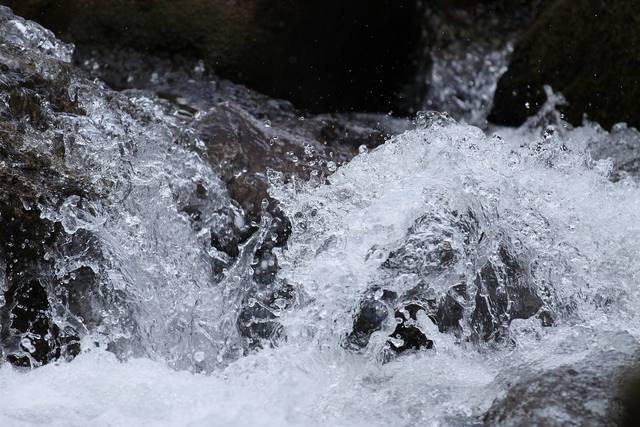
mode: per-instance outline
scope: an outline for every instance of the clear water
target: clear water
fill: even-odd
[[[520,129],[484,131],[437,114],[419,115],[415,128],[338,168],[327,183],[303,180],[287,183],[271,173],[271,192],[294,223],[288,246],[277,254],[282,267],[277,277],[295,286],[300,297],[294,307],[277,313],[287,339],[242,358],[244,347],[233,322],[249,284],[251,255],[260,233],[242,249],[243,253],[221,282],[214,279],[210,264],[219,254],[210,246],[210,233],[234,218],[235,208],[210,166],[188,147],[199,143],[168,114],[160,101],[132,92],[115,95],[101,86],[77,79],[72,85],[87,116],[57,117],[66,132],[67,167],[90,178],[100,196],[87,205],[70,198],[57,208],[43,207],[43,216],[61,222],[68,234],[87,229],[97,237],[102,259],[55,259],[61,276],[80,265],[88,265],[100,276],[104,294],[118,290],[125,296],[122,306],[102,306],[103,328],[86,331],[82,353],[70,363],[54,363],[25,373],[5,364],[0,367],[0,425],[94,425],[237,426],[474,425],[518,378],[591,359],[594,352],[610,349],[632,353],[640,332],[638,279],[640,272],[640,187],[628,173],[611,180],[617,155],[607,153],[613,138],[619,146],[635,146],[637,134],[622,135],[620,126],[613,136],[590,122],[574,129],[556,120],[552,107]],[[388,330],[376,334],[362,353],[347,352],[341,345],[362,295],[375,283],[403,291],[415,285],[418,278],[410,274],[390,274],[379,267],[391,250],[399,246],[411,225],[421,216],[444,217],[452,210],[475,212],[490,246],[505,238],[521,249],[535,268],[534,286],[548,290],[544,304],[557,315],[555,327],[542,327],[538,319],[514,320],[509,327],[510,344],[476,345],[463,339],[470,334],[467,317],[462,322],[462,338],[440,331],[425,318],[418,325],[435,343],[434,349],[402,355],[384,364],[380,358]],[[195,226],[182,211],[199,184],[207,188],[209,196],[200,202],[206,218]],[[462,253],[454,273],[470,283],[484,253]],[[606,411],[600,398],[582,397],[598,413]],[[35,139],[29,144],[46,154],[47,141]],[[115,343],[121,360],[105,349],[105,342]],[[445,287],[447,277],[438,277],[433,287]],[[454,235],[452,246],[464,249]]]

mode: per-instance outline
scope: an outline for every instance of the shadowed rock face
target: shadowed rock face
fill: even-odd
[[[424,84],[415,78],[424,57],[418,54],[421,42],[421,6],[414,0],[349,1],[323,0],[299,2],[287,0],[256,0],[236,2],[224,0],[192,0],[177,2],[158,0],[118,0],[106,6],[100,0],[6,0],[1,2],[13,8],[17,14],[36,20],[66,40],[82,45],[95,45],[129,47],[146,52],[185,53],[203,60],[220,75],[251,87],[271,96],[287,99],[302,109],[314,111],[384,111],[416,108]]]
[[[381,267],[388,277],[388,285],[376,285],[363,299],[354,317],[353,328],[346,340],[347,347],[356,350],[366,347],[373,332],[384,330],[390,331],[388,346],[397,354],[410,349],[431,348],[435,343],[427,335],[424,326],[416,322],[421,312],[442,332],[451,332],[461,339],[484,343],[502,343],[509,337],[509,324],[514,319],[527,319],[538,314],[544,305],[540,290],[533,284],[530,271],[522,254],[514,250],[504,238],[494,243],[482,232],[474,214],[470,211],[466,214],[445,211],[443,213],[425,215],[417,219],[404,240],[390,254]],[[399,275],[417,284],[404,292],[397,292],[388,288]],[[477,266],[463,274],[459,273],[465,263]],[[397,325],[390,328],[390,322]]]
[[[556,0],[546,2],[543,10],[515,47],[508,70],[500,79],[494,99],[494,104],[489,120],[497,124],[516,126],[521,124],[530,116],[539,110],[546,100],[544,85],[550,85],[554,91],[562,93],[568,102],[560,108],[570,123],[581,124],[584,115],[608,128],[618,122],[626,122],[634,126],[640,125],[640,113],[636,101],[640,93],[640,83],[637,76],[639,66],[640,39],[636,30],[639,24],[640,6],[637,1],[629,0],[602,1],[596,0]]]
[[[498,249],[498,262],[488,261],[480,270],[475,279],[475,283],[477,290],[475,297],[475,307],[471,318],[472,326],[477,337],[485,341],[493,338],[501,339],[508,334],[508,325],[512,319],[526,319],[535,315],[544,304],[535,287],[528,283],[529,273],[521,261],[504,245],[500,245]]]
[[[65,90],[68,74],[64,67],[51,79],[36,71],[33,63],[23,58],[13,46],[3,45],[0,50],[4,62],[0,67],[0,283],[0,320],[0,349],[5,357],[13,363],[22,366],[36,366],[60,357],[71,357],[79,352],[78,331],[71,325],[58,325],[52,321],[53,308],[49,300],[50,292],[75,292],[92,281],[92,277],[84,277],[72,282],[56,278],[51,260],[46,257],[47,252],[66,249],[68,253],[73,253],[74,239],[67,235],[61,226],[41,217],[40,205],[56,204],[73,195],[85,197],[91,193],[90,185],[68,171],[64,164],[64,147],[59,139],[51,139],[52,156],[44,156],[35,149],[29,149],[26,140],[32,132],[43,132],[51,127],[49,112],[65,114],[84,114],[82,110]],[[76,305],[77,314],[82,314],[81,308]],[[1,21],[7,19],[3,13]],[[5,29],[5,36],[11,32]]]

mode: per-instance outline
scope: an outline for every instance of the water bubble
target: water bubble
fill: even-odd
[[[193,358],[196,362],[200,363],[204,361],[206,357],[205,352],[202,351],[198,351],[193,354]]]
[[[365,154],[369,151],[367,146],[363,144],[364,145],[360,145],[358,149],[359,154]]]
[[[327,169],[331,172],[335,172],[337,170],[337,166],[335,162],[334,161],[330,161],[328,162],[327,163]]]

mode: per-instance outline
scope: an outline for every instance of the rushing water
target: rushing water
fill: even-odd
[[[65,130],[66,167],[89,176],[98,196],[83,203],[73,196],[54,206],[41,206],[43,218],[60,222],[71,236],[83,229],[96,239],[100,257],[56,258],[57,275],[63,276],[83,264],[99,275],[103,295],[121,294],[121,306],[100,305],[101,327],[84,331],[81,354],[70,362],[55,362],[27,372],[0,365],[0,425],[145,425],[238,426],[473,425],[520,380],[535,383],[536,374],[576,382],[584,375],[613,372],[637,350],[640,260],[640,191],[629,156],[638,152],[639,133],[620,125],[610,134],[591,122],[572,129],[555,114],[552,105],[520,129],[495,129],[486,132],[435,113],[419,114],[414,127],[337,169],[326,181],[318,179],[288,181],[272,172],[270,192],[293,223],[288,245],[277,252],[280,268],[276,281],[293,287],[296,301],[272,312],[282,327],[281,338],[259,350],[248,350],[235,326],[239,308],[255,285],[251,282],[251,259],[259,241],[268,237],[269,215],[220,280],[211,269],[220,254],[211,245],[211,235],[231,222],[242,229],[241,209],[229,199],[215,172],[191,147],[201,143],[168,114],[163,103],[136,92],[117,94],[81,79],[71,83],[86,116],[57,115],[59,129]],[[440,299],[455,284],[465,285],[461,316],[452,330],[439,329],[423,310],[414,325],[432,341],[434,347],[390,356],[388,337],[396,325],[386,321],[359,351],[345,344],[364,295],[382,301],[381,288],[402,295],[419,290],[430,298]],[[518,260],[527,292],[535,294],[536,307],[529,316],[507,316],[485,338],[478,318],[479,273],[489,261],[507,270],[511,266],[501,251],[504,246]],[[518,396],[538,417],[575,422],[567,400],[575,399],[582,416],[596,420],[607,416],[607,397],[595,384],[574,397],[561,388]],[[183,209],[196,203],[204,217],[194,224]],[[32,149],[49,152],[45,139],[32,139]],[[442,252],[451,255],[445,266],[432,257]],[[472,224],[466,232],[454,224],[464,217]],[[566,365],[579,372],[570,379],[563,378]],[[518,294],[511,294],[507,306],[517,305]],[[65,311],[58,321],[71,322]],[[400,253],[402,262],[389,262]]]

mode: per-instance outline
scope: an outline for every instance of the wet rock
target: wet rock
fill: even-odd
[[[386,111],[403,106],[416,107],[423,85],[415,79],[417,68],[416,55],[421,43],[421,15],[419,2],[411,0],[369,2],[362,0],[347,3],[333,0],[313,1],[301,3],[277,0],[240,2],[191,0],[176,4],[164,1],[121,1],[105,7],[101,2],[92,0],[4,0],[18,14],[37,21],[54,31],[64,39],[80,45],[98,45],[130,47],[147,52],[169,52],[189,55],[202,59],[220,75],[250,86],[271,96],[290,100],[300,108],[317,111]]]
[[[47,77],[32,68],[33,62],[24,59],[12,44],[0,47],[0,55],[7,61],[0,69],[0,262],[3,281],[0,309],[0,347],[6,358],[16,365],[34,367],[61,357],[72,357],[79,352],[79,332],[75,325],[54,320],[58,306],[52,300],[56,292],[78,292],[78,287],[57,276],[50,254],[66,249],[68,255],[75,255],[69,244],[72,239],[59,224],[42,217],[42,206],[55,206],[68,197],[89,197],[92,192],[91,185],[80,176],[73,174],[64,163],[64,152],[56,139],[51,141],[51,152],[47,155],[30,146],[27,141],[31,136],[48,130],[51,125],[51,113],[70,114],[85,114],[64,88],[68,83],[68,75],[64,71]],[[6,10],[0,8],[0,25],[6,24],[10,17]],[[84,310],[75,305],[71,310],[77,315],[83,315]]]
[[[260,347],[262,340],[272,341],[271,330],[280,330],[269,301],[276,292],[283,291],[275,280],[279,265],[273,250],[285,245],[292,226],[267,191],[270,171],[280,174],[278,178],[287,182],[311,179],[318,183],[359,152],[361,145],[371,149],[383,143],[389,135],[405,131],[410,125],[408,120],[393,118],[383,114],[335,114],[313,115],[304,114],[289,102],[272,99],[239,85],[223,80],[211,73],[204,64],[183,59],[171,60],[129,51],[116,51],[105,49],[90,49],[79,52],[77,59],[86,71],[108,82],[114,87],[142,89],[166,101],[166,111],[177,118],[190,133],[177,141],[197,152],[211,164],[225,184],[231,197],[239,203],[243,211],[243,217],[228,215],[224,226],[212,230],[211,245],[218,251],[215,261],[216,278],[220,279],[236,260],[241,248],[256,230],[265,213],[270,217],[269,231],[256,250],[251,263],[253,286],[244,302],[238,322],[238,327],[250,348]],[[182,202],[183,210],[198,227],[203,227],[201,218],[205,208],[206,188],[201,188]],[[260,301],[249,307],[251,300]]]
[[[543,10],[515,47],[508,71],[500,79],[494,99],[494,104],[489,120],[497,124],[517,126],[541,108],[546,99],[544,85],[550,85],[554,91],[562,93],[567,101],[567,105],[560,107],[568,121],[576,125],[581,124],[584,115],[608,128],[614,124],[622,121],[634,126],[640,125],[640,116],[636,101],[640,93],[640,86],[635,72],[638,68],[640,42],[634,23],[640,11],[640,5],[632,0],[617,0],[610,2],[591,0],[556,0],[545,3]]]
[[[252,278],[256,285],[244,303],[237,326],[252,348],[258,346],[261,340],[271,340],[270,333],[277,325],[269,300],[274,299],[272,294],[283,291],[275,280],[279,265],[273,250],[285,245],[292,226],[267,191],[269,183],[268,171],[276,171],[286,181],[313,179],[319,182],[357,154],[361,146],[373,148],[383,143],[389,135],[406,129],[410,122],[383,115],[351,114],[305,115],[287,102],[271,99],[241,86],[222,80],[203,69],[200,64],[185,62],[181,64],[156,57],[128,52],[101,51],[84,52],[83,66],[87,71],[120,87],[136,87],[152,92],[167,101],[168,107],[198,139],[186,139],[189,148],[200,153],[213,167],[226,185],[230,195],[243,209],[244,217],[228,216],[225,225],[212,232],[211,244],[219,251],[214,267],[219,279],[233,263],[241,247],[254,232],[265,213],[270,216],[269,232],[256,250],[251,266],[253,270]],[[199,197],[192,197],[183,203],[185,211],[200,226],[204,206]],[[246,305],[252,298],[260,302],[250,307]]]
[[[424,312],[426,307],[417,303],[402,304],[395,292],[386,290],[378,290],[366,296],[361,302],[353,322],[352,330],[346,338],[345,344],[347,348],[357,351],[366,347],[373,333],[386,329],[391,330],[386,344],[389,350],[397,354],[410,350],[429,349],[433,347],[433,341],[426,336],[417,323],[419,312]],[[394,317],[389,317],[392,312]]]
[[[308,179],[313,175],[327,175],[357,154],[363,145],[371,149],[383,143],[390,136],[407,130],[411,125],[408,120],[392,118],[384,114],[329,114],[313,115],[305,114],[288,102],[267,97],[243,86],[221,79],[202,63],[186,59],[168,59],[132,51],[117,51],[104,49],[81,49],[76,59],[87,72],[119,89],[143,89],[167,101],[170,113],[181,119],[185,126],[192,127],[199,141],[192,148],[202,153],[221,175],[233,197],[239,202],[248,214],[247,223],[260,220],[262,199],[269,199],[269,212],[278,219],[277,205],[266,192],[268,169],[284,173],[287,180],[295,177]]]
[[[625,425],[625,406],[629,407],[628,392],[631,378],[637,378],[637,345],[633,339],[631,345],[616,343],[617,349],[585,351],[586,355],[573,362],[566,362],[557,367],[539,372],[526,372],[519,375],[520,379],[510,386],[505,396],[496,400],[483,418],[484,426],[523,426],[534,425],[557,426],[608,426]]]
[[[391,350],[397,353],[401,353],[408,350],[431,349],[433,346],[433,341],[429,339],[416,323],[419,311],[424,311],[424,307],[418,304],[408,304],[401,309],[395,312],[395,317],[397,322],[397,326],[391,334],[391,339],[389,342]]]
[[[393,292],[384,290],[380,299],[376,298],[375,293],[367,296],[361,301],[358,311],[354,318],[352,330],[347,338],[347,345],[351,348],[357,350],[365,347],[368,345],[371,334],[382,329],[389,318],[390,310],[389,304],[393,304],[398,296]]]
[[[155,237],[167,226],[178,225],[184,234],[190,234],[190,225],[202,237],[203,253],[211,257],[204,260],[202,279],[215,283],[215,275],[209,276],[210,267],[222,253],[210,243],[243,238],[228,233],[242,234],[242,209],[228,197],[223,185],[202,160],[176,143],[191,138],[168,117],[163,116],[161,103],[135,94],[121,94],[110,91],[70,63],[70,48],[56,40],[51,33],[32,23],[15,16],[6,8],[0,7],[0,189],[0,348],[3,357],[17,365],[34,367],[61,358],[70,358],[78,353],[80,339],[89,333],[113,335],[107,346],[122,355],[158,350],[149,343],[157,321],[144,317],[134,307],[144,298],[145,284],[154,284],[164,277],[151,278],[153,267],[132,279],[118,251],[125,250],[127,261],[136,256],[135,239],[143,224],[161,219],[162,225],[154,229]],[[168,175],[161,206],[169,208],[159,215],[157,205],[149,222],[138,217],[154,199],[141,197],[147,192],[160,193],[158,186],[150,187],[159,172],[147,158],[155,156],[167,171],[173,157],[182,155],[178,174]],[[136,189],[133,176],[146,166],[151,167]],[[124,222],[107,232],[103,231],[108,220]],[[171,286],[178,286],[191,282],[178,280],[173,270]],[[145,259],[154,256],[155,250],[142,249]],[[201,259],[191,258],[190,268]],[[130,232],[124,239],[118,232]],[[183,252],[192,249],[182,244]],[[158,309],[164,316],[169,310]]]
[[[0,69],[0,262],[2,281],[0,312],[0,348],[5,357],[16,365],[34,367],[61,357],[72,357],[79,351],[78,332],[73,325],[59,323],[53,320],[55,308],[49,298],[54,289],[67,289],[65,283],[56,276],[52,260],[48,258],[48,253],[61,247],[69,238],[61,226],[42,217],[40,205],[54,205],[69,196],[86,197],[91,193],[91,185],[69,171],[64,164],[64,155],[57,140],[51,140],[51,155],[46,155],[29,146],[27,141],[33,133],[41,133],[50,128],[50,111],[65,114],[84,114],[64,88],[68,84],[67,73],[59,70],[51,76],[42,75],[49,70],[45,65],[40,73],[34,68],[35,63],[23,57],[16,44],[5,44],[0,49],[0,56],[5,60]],[[10,40],[17,40],[11,23],[13,19],[6,9],[0,8],[0,26],[4,29],[3,36]],[[44,48],[43,55],[55,57],[55,52]],[[22,46],[31,47],[27,40]]]
[[[12,129],[12,123],[19,121],[19,117],[5,116],[0,119],[0,128],[11,129],[12,133],[0,132],[0,268],[0,275],[4,276],[0,309],[0,347],[6,358],[16,365],[33,367],[61,357],[73,357],[79,351],[78,332],[70,325],[59,325],[52,319],[54,308],[49,300],[49,294],[55,288],[65,288],[63,281],[56,277],[52,261],[47,258],[47,253],[62,245],[68,237],[60,225],[42,218],[37,203],[45,204],[58,197],[63,197],[69,193],[84,194],[89,187],[59,172],[65,169],[58,159],[48,160],[39,158],[36,152],[22,152],[17,150],[22,144],[20,130]]]
[[[267,192],[268,182],[267,171],[271,170],[283,173],[289,179],[296,177],[307,179],[313,175],[328,174],[331,168],[348,160],[357,153],[358,144],[373,146],[383,142],[385,137],[382,132],[364,127],[353,131],[351,137],[344,137],[345,132],[320,139],[329,130],[334,131],[338,126],[345,126],[340,120],[328,118],[292,119],[293,123],[286,124],[278,121],[259,120],[238,106],[227,103],[221,103],[199,116],[194,123],[197,134],[206,147],[207,158],[220,173],[221,177],[228,185],[231,196],[238,201],[254,221],[260,217],[262,200],[270,198]],[[310,122],[299,126],[295,121]]]
[[[389,331],[391,349],[398,353],[408,349],[431,348],[435,343],[417,320],[420,311],[433,323],[441,333],[451,333],[461,340],[469,340],[476,343],[502,343],[509,337],[509,325],[513,319],[526,319],[537,316],[546,327],[553,324],[554,313],[547,308],[543,299],[544,292],[536,285],[524,253],[515,249],[504,236],[504,232],[490,234],[483,231],[483,226],[471,209],[463,213],[449,209],[444,200],[438,210],[418,217],[405,237],[389,250],[387,258],[380,266],[385,278],[382,284],[376,284],[364,297],[354,318],[353,327],[347,338],[347,345],[354,349],[366,347],[373,332],[384,330]],[[389,327],[390,313],[394,313],[396,325]]]
[[[465,311],[468,296],[465,282],[454,286],[449,289],[441,300],[435,315],[435,321],[439,328],[440,332],[454,332],[458,334],[461,332],[461,324]]]
[[[489,261],[484,265],[476,276],[475,283],[477,290],[475,297],[475,308],[472,314],[472,322],[474,330],[474,336],[486,341],[490,339],[501,339],[511,320],[518,318],[526,319],[535,315],[543,305],[543,301],[537,293],[537,289],[530,285],[528,273],[522,264],[505,245],[501,245],[498,250],[500,264]]]

